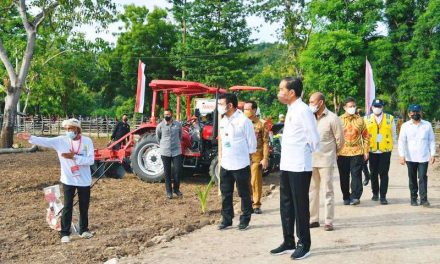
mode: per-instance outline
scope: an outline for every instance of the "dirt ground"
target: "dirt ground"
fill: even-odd
[[[127,174],[123,180],[104,178],[92,189],[91,206],[89,212],[89,227],[96,236],[88,241],[74,236],[72,243],[62,245],[57,232],[49,228],[45,220],[47,203],[44,199],[42,188],[59,183],[59,165],[56,153],[50,149],[29,154],[5,154],[0,156],[0,263],[44,263],[53,262],[76,263],[91,263],[102,262],[115,257],[133,256],[151,245],[148,241],[172,228],[177,228],[189,232],[218,221],[220,214],[220,204],[217,188],[211,190],[208,205],[208,211],[204,216],[201,212],[196,192],[197,187],[206,185],[209,180],[208,175],[195,175],[183,178],[181,190],[184,194],[182,199],[165,200],[164,184],[151,184],[143,182],[132,174]],[[264,193],[268,194],[268,185],[277,181],[275,176],[268,176],[265,180]],[[105,145],[105,139],[94,140],[95,147]],[[25,146],[25,142],[17,142]]]
[[[343,205],[337,169],[334,174],[335,210],[334,231],[330,232],[323,230],[324,205],[322,197],[320,211],[321,227],[311,229],[311,256],[298,262],[302,264],[312,263],[365,264],[377,263],[382,264],[410,263],[419,264],[440,264],[440,167],[438,163],[430,167],[428,174],[428,198],[431,204],[428,208],[420,206],[410,206],[410,196],[408,185],[407,167],[399,164],[396,150],[391,158],[390,181],[387,196],[389,205],[382,205],[372,200],[371,184],[365,186],[360,205],[354,206]],[[211,225],[166,243],[144,249],[139,255],[112,260],[109,264],[173,264],[177,263],[192,264],[263,264],[273,263],[280,264],[293,263],[289,254],[274,257],[268,252],[281,244],[283,238],[279,208],[279,188],[261,202],[263,214],[252,216],[249,229],[244,232],[237,230],[238,218],[234,219],[234,227],[221,231]]]

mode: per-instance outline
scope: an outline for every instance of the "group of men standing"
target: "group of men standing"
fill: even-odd
[[[359,205],[363,191],[362,173],[365,163],[369,160],[372,195],[372,200],[384,205],[388,204],[387,195],[391,154],[397,139],[395,120],[393,116],[383,112],[384,102],[376,98],[371,105],[372,114],[362,117],[356,113],[356,100],[350,96],[345,100],[343,106],[345,113],[338,117],[326,107],[325,96],[319,92],[311,94],[308,107],[301,99],[303,88],[301,79],[290,77],[282,79],[279,87],[278,100],[288,106],[287,115],[283,116],[284,126],[281,144],[280,183],[280,211],[283,234],[283,244],[269,252],[274,255],[290,253],[293,259],[303,259],[309,255],[311,243],[310,228],[319,227],[319,197],[321,182],[325,193],[325,221],[324,230],[333,231],[334,205],[333,173],[336,164],[340,177],[340,186],[343,196],[343,205]],[[253,196],[254,203],[252,208],[251,193],[258,193],[255,175],[260,175],[257,169],[265,166],[266,154],[264,146],[262,152],[257,152],[257,141],[266,142],[263,135],[267,133],[253,112],[257,108],[255,102],[247,102],[244,115],[237,107],[237,98],[232,93],[220,96],[219,111],[223,116],[220,122],[221,160],[220,187],[222,194],[222,220],[218,228],[222,230],[232,225],[233,214],[232,195],[235,182],[241,199],[242,212],[238,229],[243,231],[248,227],[252,212],[261,213],[261,196]],[[408,109],[410,120],[402,125],[398,142],[400,163],[408,166],[409,186],[412,205],[418,205],[418,189],[421,205],[429,206],[427,195],[427,174],[428,162],[435,163],[435,142],[433,129],[430,123],[421,119],[421,106],[412,104]],[[299,240],[295,243],[294,230]]]

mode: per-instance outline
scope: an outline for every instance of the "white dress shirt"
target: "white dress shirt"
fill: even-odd
[[[54,149],[57,153],[61,167],[61,175],[60,180],[63,184],[83,187],[90,186],[92,181],[91,176],[91,171],[90,166],[94,164],[94,149],[92,140],[88,137],[81,135],[81,140],[71,140],[66,136],[61,136],[50,138],[31,136],[29,143],[48,148]],[[62,153],[68,153],[73,151],[75,154],[73,159],[69,159],[62,157]],[[72,172],[72,167],[78,166],[79,171],[79,175]]]
[[[312,171],[312,152],[319,151],[319,147],[320,137],[317,128],[315,116],[306,104],[302,102],[301,98],[298,98],[294,103],[288,106],[288,110],[286,115],[284,128],[281,145],[281,155],[280,170],[285,171],[297,172]]]
[[[221,167],[227,170],[237,170],[242,169],[250,165],[250,154],[255,153],[257,144],[253,124],[238,108],[235,113],[230,117],[224,116],[220,121],[220,126],[219,124],[222,148],[221,153]]]
[[[428,162],[431,157],[435,155],[435,139],[433,129],[431,123],[423,120],[418,124],[414,124],[412,120],[409,120],[402,125],[400,131],[398,143],[398,149],[400,157],[404,157],[406,161],[415,162]]]

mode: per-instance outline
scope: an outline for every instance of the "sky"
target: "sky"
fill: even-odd
[[[247,17],[248,26],[252,28],[258,28],[257,30],[253,30],[251,38],[256,40],[256,43],[266,42],[270,42],[272,43],[277,41],[276,32],[281,26],[278,24],[270,24],[265,22],[263,18],[258,17],[254,16]],[[80,31],[86,33],[86,38],[93,41],[97,37],[101,38],[112,43],[116,43],[116,37],[112,33],[120,32],[119,27],[121,27],[123,23],[115,23],[110,25],[108,29],[104,32],[96,33],[94,26],[82,26]],[[172,5],[165,0],[113,0],[117,4],[119,10],[123,10],[123,5],[134,4],[138,6],[145,6],[149,9],[152,10],[155,6],[163,8],[170,8]]]

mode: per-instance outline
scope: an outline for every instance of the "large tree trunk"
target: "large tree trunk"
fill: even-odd
[[[16,109],[19,98],[21,92],[21,88],[13,88],[14,93],[8,92],[5,101],[5,106],[3,120],[1,135],[1,141],[0,143],[2,148],[11,148],[13,144],[13,138],[16,118],[17,116],[17,111]]]

